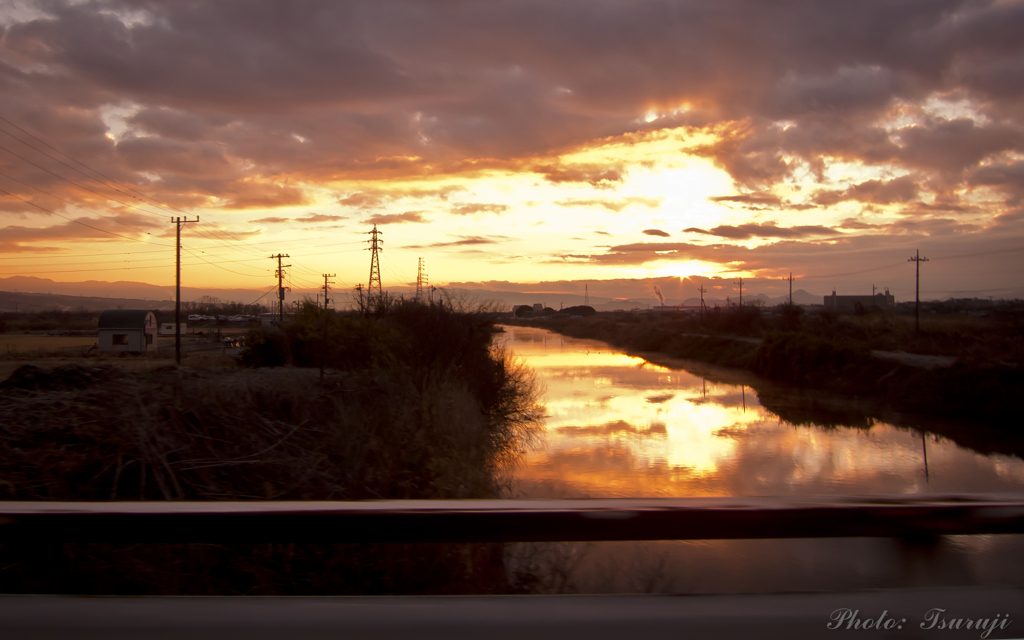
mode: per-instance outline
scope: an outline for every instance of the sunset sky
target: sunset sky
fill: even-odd
[[[26,275],[62,281],[121,280],[173,285],[174,215],[201,218],[184,229],[183,277],[189,286],[266,289],[276,284],[271,253],[290,253],[290,285],[315,288],[331,272],[338,288],[349,289],[369,276],[368,234],[374,223],[383,233],[382,275],[385,288],[415,283],[418,258],[424,259],[431,284],[517,290],[576,291],[609,296],[637,295],[655,278],[678,284],[665,293],[676,299],[693,296],[702,281],[733,297],[732,280],[747,278],[749,291],[780,295],[791,271],[798,287],[816,293],[862,293],[887,285],[900,300],[913,299],[915,250],[931,260],[922,267],[922,298],[1024,295],[1024,2],[931,0],[834,2],[729,0],[706,1],[270,2],[0,1],[0,277]]]

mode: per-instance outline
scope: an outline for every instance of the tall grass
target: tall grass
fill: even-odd
[[[109,366],[22,367],[0,386],[0,500],[263,500],[459,499],[500,497],[509,471],[538,430],[541,417],[530,372],[490,346],[489,326],[475,317],[439,309],[407,307],[379,319],[339,318],[306,308],[289,326],[251,335],[255,348],[243,359],[250,364],[294,363],[300,367],[205,369],[158,368],[148,372],[129,372]],[[0,589],[9,592],[98,593],[459,593],[507,590],[500,545],[161,545],[38,545],[0,544]]]

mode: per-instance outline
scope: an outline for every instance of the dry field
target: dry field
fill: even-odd
[[[100,353],[95,350],[85,354],[89,348],[98,342],[95,336],[71,337],[67,336],[27,335],[8,334],[0,336],[0,381],[5,380],[19,367],[27,364],[48,368],[71,364],[89,367],[107,363],[125,371],[146,371],[173,363],[174,338],[162,337],[158,341],[159,351],[139,354],[125,353]],[[197,343],[194,337],[183,337],[182,365],[190,367],[230,367],[236,364],[233,358],[223,355],[223,350],[219,344],[206,342]]]
[[[31,334],[2,334],[0,338],[0,354],[13,354],[39,352],[47,353],[72,349],[82,349],[87,348],[97,343],[96,335],[88,336],[58,336]]]

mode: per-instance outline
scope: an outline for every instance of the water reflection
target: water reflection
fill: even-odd
[[[764,408],[741,374],[713,370],[704,376],[657,365],[611,350],[603,343],[567,338],[536,328],[508,327],[501,340],[532,367],[546,387],[547,431],[546,444],[529,454],[518,474],[516,497],[642,497],[821,494],[878,494],[1018,491],[1024,486],[1024,463],[1014,455],[982,455],[941,438],[881,422],[867,428],[839,428],[813,423],[796,426]]]

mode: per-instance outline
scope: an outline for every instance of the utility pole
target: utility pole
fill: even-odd
[[[926,257],[922,258],[919,254],[919,250],[916,250],[915,256],[910,257],[908,260],[916,263],[915,305],[915,333],[919,333],[919,316],[920,306],[919,293],[920,271],[920,263],[929,260]]]
[[[363,301],[363,287],[361,283],[358,283],[355,287],[358,294],[359,303],[359,307],[360,313],[365,313],[365,309]]]
[[[290,257],[288,254],[279,254],[268,256],[272,259],[277,259],[278,263],[278,267],[276,271],[276,275],[278,279],[279,299],[279,314],[278,323],[283,322],[283,312],[284,308],[285,292],[287,288],[283,286],[284,268],[292,266],[290,265],[282,265],[282,259]]]
[[[428,277],[425,270],[424,258],[420,257],[418,260],[418,267],[416,289],[416,294],[415,298],[417,302],[422,302],[424,291],[428,284]]]
[[[181,360],[181,342],[180,319],[180,301],[181,265],[180,261],[181,243],[181,228],[183,224],[191,222],[199,222],[198,215],[195,220],[190,220],[180,217],[172,217],[171,220],[176,226],[176,283],[175,326],[175,357],[176,365],[180,366]]]
[[[792,294],[792,286],[793,280],[792,273],[790,272],[788,280],[789,280],[789,305],[791,306],[793,305]]]
[[[698,289],[700,293],[700,303],[701,319],[703,323],[705,319],[705,312],[706,308],[703,297],[705,292],[708,291],[703,287],[703,283]]]
[[[380,276],[378,251],[382,249],[383,241],[378,237],[383,234],[377,230],[375,224],[372,231],[367,234],[371,236],[369,251],[371,251],[371,263],[367,299],[367,307],[373,306],[374,290],[376,288],[378,305],[382,299],[382,290]]]
[[[324,273],[326,274],[322,274],[324,278],[324,310],[326,311],[328,308],[329,299],[328,296],[329,284],[330,284],[328,279],[331,278],[336,277],[336,274],[328,274]]]
[[[742,299],[743,285],[743,280],[741,277],[738,282],[734,282],[734,284],[738,284],[739,286],[739,306],[742,307],[743,305]]]

